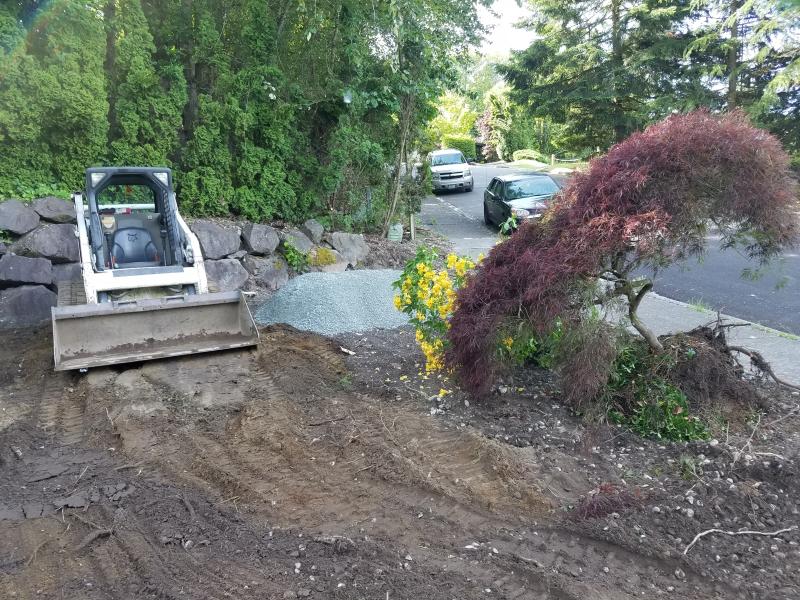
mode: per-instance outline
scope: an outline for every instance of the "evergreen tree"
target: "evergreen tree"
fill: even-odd
[[[176,150],[186,96],[185,82],[179,65],[169,64],[161,68],[154,62],[155,46],[139,0],[111,0],[105,14],[114,16],[107,24],[114,48],[106,48],[113,58],[107,62],[110,107],[109,156],[112,163],[118,165],[170,165]]]
[[[685,24],[692,11],[689,0],[643,0],[632,4],[618,0],[530,0],[534,13],[530,26],[537,32],[537,38],[529,48],[516,54],[500,69],[514,88],[514,99],[531,108],[534,114],[566,125],[565,144],[574,150],[606,146],[621,140],[645,123],[674,110],[682,111],[708,102],[711,96],[702,84],[702,73],[692,59],[685,58],[686,49],[694,37]]]

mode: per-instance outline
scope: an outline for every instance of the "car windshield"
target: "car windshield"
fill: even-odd
[[[466,162],[463,155],[460,153],[453,153],[447,154],[433,155],[431,159],[431,166],[438,166],[447,165],[462,164]]]
[[[526,197],[536,196],[551,195],[558,191],[558,187],[550,177],[541,176],[509,182],[506,186],[505,195],[506,200],[513,200]]]

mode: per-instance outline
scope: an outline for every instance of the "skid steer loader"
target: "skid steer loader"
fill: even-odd
[[[210,293],[199,242],[179,214],[172,186],[172,173],[168,168],[104,167],[87,169],[85,191],[72,195],[78,219],[76,235],[79,239],[82,281],[59,286],[58,305],[52,309],[52,320],[55,370],[72,370],[250,346],[258,343],[259,334],[242,292]]]

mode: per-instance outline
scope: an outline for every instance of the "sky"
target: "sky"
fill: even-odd
[[[517,0],[495,0],[491,10],[479,6],[479,14],[482,23],[491,29],[481,47],[483,55],[506,55],[512,50],[520,50],[528,47],[533,39],[533,32],[515,28],[514,24],[522,18],[530,14],[526,1],[522,0],[523,7],[518,6]]]

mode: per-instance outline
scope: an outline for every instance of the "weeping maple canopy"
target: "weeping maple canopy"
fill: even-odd
[[[638,304],[635,298],[651,289],[646,283],[634,289],[629,274],[642,265],[657,269],[704,252],[709,226],[717,227],[726,247],[736,246],[751,258],[764,264],[794,242],[797,230],[797,183],[791,174],[788,157],[776,137],[751,125],[741,111],[717,116],[704,109],[670,117],[612,147],[606,155],[592,161],[586,171],[577,173],[555,201],[540,223],[525,223],[509,239],[495,247],[460,292],[449,332],[448,363],[456,368],[465,387],[475,393],[484,392],[491,383],[496,366],[493,354],[498,329],[509,316],[526,318],[537,332],[547,332],[558,318],[570,323],[581,319],[581,308],[596,298],[585,294],[599,278],[613,282],[619,294]]]

